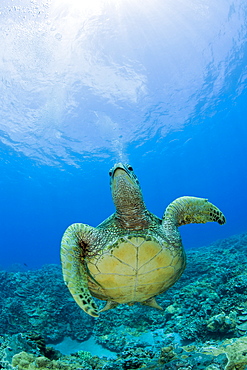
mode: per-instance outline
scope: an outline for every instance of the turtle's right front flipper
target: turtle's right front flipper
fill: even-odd
[[[61,245],[61,257],[63,276],[65,283],[70,291],[70,292],[77,303],[86,313],[94,317],[98,317],[99,315],[97,306],[93,300],[88,287],[87,273],[86,266],[85,257],[92,249],[93,241],[97,239],[97,230],[94,228],[84,224],[76,223],[67,228],[62,238]]]

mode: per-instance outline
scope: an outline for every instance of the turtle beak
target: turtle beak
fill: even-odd
[[[124,166],[125,168],[124,164],[120,163],[118,163],[114,165],[109,172],[109,174],[112,178],[113,177],[115,172],[117,169],[121,169],[124,170]]]
[[[129,172],[127,165],[125,165],[121,163],[117,163],[110,171],[109,174],[111,178],[111,186],[114,186],[119,180],[127,182],[132,185],[135,185],[135,182],[130,175]]]
[[[117,169],[116,169],[113,175],[112,181],[124,181],[132,185],[135,185],[135,182],[133,180],[125,170],[119,168]]]

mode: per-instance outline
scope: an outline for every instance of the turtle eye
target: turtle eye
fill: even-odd
[[[109,171],[109,175],[111,178],[112,175],[112,171]]]
[[[133,171],[133,168],[130,166],[128,166],[128,170]]]

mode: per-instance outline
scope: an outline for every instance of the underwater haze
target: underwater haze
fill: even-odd
[[[0,267],[5,268],[17,264],[29,269],[36,269],[45,264],[60,263],[59,251],[62,234],[71,223],[80,222],[96,226],[114,212],[109,185],[109,169],[117,162],[127,162],[133,167],[141,185],[145,202],[150,211],[161,217],[168,204],[179,196],[188,195],[207,198],[224,212],[228,222],[223,226],[213,223],[180,227],[185,249],[205,246],[217,240],[247,231],[247,0],[96,0],[86,1],[64,0],[1,0],[0,9],[0,174],[1,203],[0,212]]]

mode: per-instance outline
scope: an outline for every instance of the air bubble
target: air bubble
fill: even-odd
[[[60,41],[62,39],[62,35],[59,33],[58,32],[55,36],[56,39]]]

